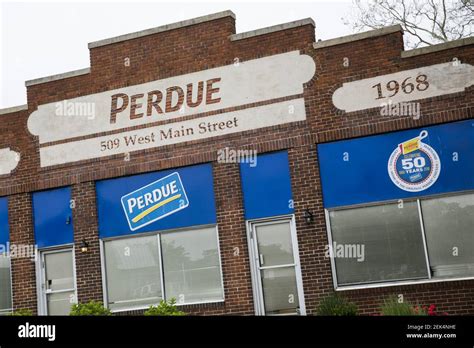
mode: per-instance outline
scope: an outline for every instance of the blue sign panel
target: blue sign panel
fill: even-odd
[[[6,197],[0,197],[0,244],[6,246],[6,244],[9,240],[9,230],[8,209],[8,198]]]
[[[134,231],[158,220],[188,207],[189,203],[186,193],[178,173],[175,172],[122,197],[121,201],[130,229]]]
[[[288,156],[287,151],[283,151],[259,155],[258,154],[256,167],[248,163],[240,163],[241,179],[245,212],[245,219],[252,219],[282,215],[293,213],[292,195]]]
[[[73,243],[73,228],[71,202],[71,191],[70,187],[32,193],[34,226],[35,242],[39,248],[48,247]]]
[[[326,208],[423,196],[474,189],[474,120],[463,121],[385,134],[318,145],[318,151],[324,203]]]
[[[102,238],[186,227],[216,223],[216,211],[214,198],[212,164],[204,164],[107,180],[97,181],[96,187],[99,227],[99,234]]]

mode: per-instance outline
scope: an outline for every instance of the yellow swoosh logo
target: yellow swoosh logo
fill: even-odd
[[[133,222],[135,223],[139,221],[148,215],[164,205],[172,201],[179,199],[181,196],[181,194],[176,194],[178,195],[173,196],[162,201],[144,211],[132,219]]]

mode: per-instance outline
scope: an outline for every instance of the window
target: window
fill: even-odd
[[[474,234],[471,229],[474,224],[474,193],[447,197],[439,197],[393,204],[387,204],[328,211],[330,229],[337,285],[344,286],[437,278],[454,278],[474,276]],[[347,251],[362,251],[362,255],[351,253]]]
[[[162,298],[161,274],[160,269],[160,258],[157,235],[153,236],[149,236],[115,240],[109,241],[105,243],[105,261],[107,284],[107,295],[108,305],[111,310],[129,309],[130,308],[158,303]]]
[[[112,310],[128,310],[136,308],[144,308],[156,304],[163,298],[169,300],[174,297],[179,304],[223,301],[223,291],[217,235],[217,231],[214,227],[174,232],[164,232],[159,234],[121,239],[109,240],[104,242],[104,251],[107,297],[108,307]]]
[[[223,296],[222,291],[221,277],[218,248],[215,227],[205,229],[171,233],[163,233],[161,237],[163,257],[163,264],[166,298],[176,298],[178,303],[187,303],[206,302],[222,300]]]
[[[474,276],[474,194],[467,194],[458,196],[437,198],[421,201],[429,258],[433,277],[445,277]]]
[[[424,253],[423,240],[416,202],[406,202],[401,209],[395,204],[360,208],[330,212],[333,241],[337,243],[335,249],[337,253],[337,244],[342,245],[346,250],[356,250],[359,245],[360,255],[354,253],[347,255],[339,253],[335,259],[338,284],[343,285],[419,278],[427,277],[427,268]],[[355,248],[349,249],[345,246],[355,246]]]
[[[11,312],[12,306],[11,281],[10,266],[10,258],[4,254],[0,254],[0,315],[2,314]]]

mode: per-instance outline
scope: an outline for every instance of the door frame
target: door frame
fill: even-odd
[[[47,248],[39,249],[37,250],[38,256],[36,264],[37,294],[37,305],[38,315],[49,315],[47,308],[47,297],[45,279],[45,270],[44,255],[62,252],[70,251],[72,254],[73,276],[74,292],[76,303],[78,299],[77,296],[77,286],[76,269],[75,250],[74,245],[64,245]]]
[[[294,214],[290,215],[285,215],[249,220],[246,221],[247,239],[249,253],[253,295],[255,315],[266,315],[265,312],[262,283],[260,273],[258,267],[258,258],[255,241],[252,235],[254,230],[254,226],[263,223],[290,222],[290,231],[293,250],[295,273],[299,304],[299,315],[306,315],[304,292],[299,254],[299,249],[298,244],[296,227]]]

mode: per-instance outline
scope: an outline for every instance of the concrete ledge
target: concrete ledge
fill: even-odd
[[[60,74],[54,75],[49,76],[36,79],[29,80],[25,82],[25,86],[28,87],[30,86],[44,83],[63,79],[82,75],[89,74],[90,72],[90,68],[83,68],[85,69],[76,70]]]
[[[16,112],[21,111],[27,110],[28,108],[27,104],[23,104],[25,105],[21,105],[7,108],[0,109],[0,115],[8,114]]]
[[[437,52],[444,50],[470,45],[474,44],[474,37],[470,37],[443,43],[434,45],[401,52],[401,58],[407,58],[416,56],[426,54]]]
[[[197,24],[218,19],[228,17],[236,18],[235,14],[232,11],[229,10],[220,12],[187,20],[161,26],[119,36],[89,43],[88,48],[90,49],[99,47],[124,41],[142,37],[162,32],[176,29]]]
[[[266,34],[275,32],[288,29],[294,28],[306,25],[311,25],[315,28],[315,22],[310,18],[306,18],[304,19],[295,21],[268,27],[255,30],[237,34],[230,35],[230,40],[233,41],[239,40]]]
[[[365,32],[341,37],[313,43],[313,47],[316,49],[328,47],[337,45],[344,44],[369,38],[372,38],[389,34],[397,32],[403,32],[402,26],[398,25],[399,24],[391,26]]]

